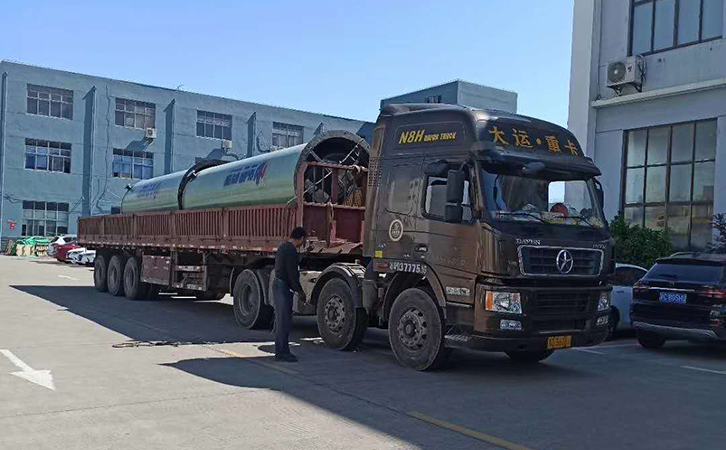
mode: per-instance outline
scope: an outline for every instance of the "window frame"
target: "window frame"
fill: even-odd
[[[45,201],[23,200],[22,205],[21,236],[58,236],[68,234],[70,219],[70,204],[65,202],[53,202]],[[35,222],[43,222],[43,234],[36,233],[26,234],[29,227],[35,231],[37,225],[34,225]],[[48,233],[47,222],[54,222],[55,233]],[[43,211],[43,218],[35,218],[35,211]],[[66,214],[65,220],[59,219],[57,213],[62,212]],[[48,211],[54,211],[56,214],[54,218],[48,217]],[[48,204],[56,204],[56,209],[48,209]],[[43,203],[43,209],[36,209],[38,203]],[[32,211],[30,218],[26,217],[25,211]],[[33,203],[33,208],[26,208],[26,203]],[[61,224],[60,228],[64,228],[66,231],[59,231],[59,224]]]
[[[430,95],[432,96],[427,96],[425,99],[425,103],[430,104],[442,104],[443,100],[441,95]],[[431,100],[435,100],[436,101],[431,101]]]
[[[144,130],[148,128],[156,129],[156,105],[155,103],[119,97],[115,97],[114,122],[115,126],[139,130]],[[153,127],[144,127],[142,128],[136,127],[137,118],[138,116],[151,117]],[[141,113],[135,109],[139,107],[148,108],[153,108],[153,114]],[[126,125],[126,120],[128,115],[133,115],[134,121],[134,126],[130,126]],[[123,124],[118,124],[116,119],[117,119],[119,113],[123,114]],[[126,110],[126,106],[130,103],[133,105],[133,112]],[[123,102],[124,109],[120,110],[119,107],[119,101]],[[144,119],[144,123],[146,123],[146,119]]]
[[[304,126],[300,125],[293,124],[281,122],[273,122],[272,127],[271,141],[270,148],[274,150],[277,150],[303,144],[304,142]],[[278,146],[273,144],[275,139],[275,135],[285,136],[289,144],[290,137],[296,137],[291,134],[287,133],[287,134],[280,133],[281,129],[289,132],[293,130],[300,131],[300,142],[292,145],[282,146]]]
[[[74,90],[65,89],[27,83],[26,86],[26,114],[65,120],[73,121]],[[48,114],[44,114],[40,113],[40,101],[45,99],[40,99],[40,93],[48,93]],[[70,117],[63,117],[63,105],[69,105],[70,111]],[[59,103],[59,115],[52,115],[53,110],[52,103]],[[28,106],[30,101],[36,101],[36,112],[31,112]],[[53,101],[52,95],[57,95],[61,97],[60,100]],[[39,93],[36,97],[31,97],[30,93],[31,91]],[[63,100],[66,97],[70,97],[70,103]]]
[[[59,173],[64,174],[72,174],[72,144],[63,142],[51,141],[41,139],[25,138],[24,162],[23,166],[24,170]],[[37,156],[45,156],[47,159],[47,165],[45,169],[37,167]],[[52,161],[57,158],[63,162],[63,170],[52,170]],[[33,168],[27,168],[27,157],[32,154],[35,158],[35,163]],[[38,148],[47,148],[46,154],[36,152]],[[51,148],[58,149],[60,154],[55,155],[51,153]],[[28,147],[32,147],[36,150],[32,153],[28,152]],[[68,172],[65,171],[66,161],[68,162]],[[68,155],[64,155],[63,151],[67,151]],[[47,145],[37,145],[44,142]],[[33,141],[36,145],[30,145]],[[57,146],[50,145],[55,143]],[[69,148],[62,148],[66,146]]]
[[[232,140],[232,132],[233,120],[232,115],[212,112],[203,110],[197,110],[197,118],[195,124],[195,133],[197,137],[204,138],[222,140]],[[212,136],[207,136],[206,134],[200,135],[198,127],[200,123],[205,125],[205,133],[207,122],[200,122],[200,117],[204,119],[211,118],[213,123],[209,124],[212,125]],[[220,120],[229,120],[229,126],[219,125],[213,122],[219,119]],[[215,136],[217,128],[222,128],[222,137],[220,138]],[[229,130],[229,137],[225,137],[224,130],[228,128]]]
[[[113,148],[112,153],[112,158],[111,175],[113,178],[134,180],[147,180],[154,177],[154,153],[141,150],[132,150]],[[123,165],[130,164],[130,172],[129,177],[117,175],[115,169],[117,163],[115,159],[116,155],[122,158],[126,157],[130,157],[131,159],[130,163],[126,163],[122,160],[119,164]],[[136,166],[142,167],[142,177],[138,178],[134,176]],[[143,167],[150,167],[151,173],[147,179],[143,177]],[[137,159],[150,160],[151,164],[149,165],[136,161]],[[124,172],[117,172],[120,174]]]
[[[652,11],[650,37],[650,51],[637,54],[638,55],[646,56],[663,52],[682,48],[713,41],[723,39],[724,35],[723,24],[721,34],[707,39],[703,39],[703,14],[704,0],[699,0],[699,11],[698,40],[691,42],[678,44],[678,30],[680,3],[681,0],[674,0],[674,12],[673,35],[672,46],[657,50],[654,50],[656,8],[658,0],[630,0],[630,9],[628,41],[628,56],[636,56],[633,52],[634,22],[635,7],[649,3],[653,5]]]
[[[696,164],[709,163],[714,163],[714,178],[715,172],[716,151],[712,158],[702,159],[696,159],[698,132],[698,124],[712,122],[718,127],[718,118],[705,119],[650,126],[623,130],[623,138],[621,172],[621,185],[619,214],[624,217],[626,208],[640,209],[642,213],[642,220],[636,224],[644,229],[646,221],[646,207],[663,207],[665,211],[664,230],[668,229],[669,216],[668,212],[669,206],[686,206],[690,208],[688,219],[687,249],[692,249],[693,223],[694,216],[693,211],[695,206],[709,206],[713,208],[714,200],[694,200],[694,188],[696,177]],[[691,156],[689,160],[672,163],[673,139],[673,129],[681,125],[693,125],[693,130]],[[670,201],[670,194],[672,166],[691,166],[689,200]],[[666,163],[648,164],[648,158],[650,130],[664,127],[668,127],[668,145],[666,151]],[[664,201],[649,202],[646,194],[648,186],[647,177],[649,167],[665,167]],[[630,133],[646,130],[643,164],[628,166],[628,137]],[[627,175],[629,169],[643,169],[642,202],[626,203]]]

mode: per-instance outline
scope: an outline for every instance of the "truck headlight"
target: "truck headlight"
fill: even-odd
[[[516,314],[522,314],[521,298],[519,293],[507,292],[487,291],[485,299],[485,308],[489,311]]]
[[[598,305],[598,311],[603,311],[607,310],[610,306],[610,292],[601,292],[600,295]]]

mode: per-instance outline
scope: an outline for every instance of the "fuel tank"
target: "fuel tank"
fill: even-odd
[[[359,165],[367,168],[369,147],[365,140],[358,135],[345,131],[328,131],[317,136],[307,143],[274,151],[242,160],[226,163],[203,162],[188,170],[141,181],[130,187],[122,201],[122,213],[157,211],[170,211],[182,209],[200,209],[256,205],[277,205],[290,203],[295,199],[297,176],[304,162],[323,161],[344,165]]]

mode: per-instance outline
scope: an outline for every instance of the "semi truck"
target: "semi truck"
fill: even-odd
[[[362,137],[345,131],[325,131],[306,143],[232,162],[204,161],[187,170],[137,182],[123,196],[121,213],[79,218],[79,243],[96,251],[94,282],[96,289],[137,300],[155,298],[161,290],[192,294],[205,301],[232,294],[234,318],[245,329],[271,327],[275,300],[271,293],[276,249],[294,227],[303,226],[309,237],[300,252],[301,281],[307,300],[294,297],[294,314],[316,316],[321,338],[331,349],[352,350],[362,341],[368,327],[387,329],[391,348],[399,363],[420,371],[440,367],[453,347],[504,352],[516,362],[540,362],[558,349],[597,345],[607,337],[611,287],[606,282],[614,267],[613,241],[602,213],[603,189],[596,177],[601,173],[568,130],[551,123],[511,113],[440,104],[386,105],[379,114],[370,147]]]

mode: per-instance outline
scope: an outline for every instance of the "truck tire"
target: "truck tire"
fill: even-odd
[[[442,313],[432,297],[426,291],[416,288],[411,288],[402,292],[394,301],[389,316],[389,339],[393,352],[400,364],[420,371],[431,370],[439,368],[445,363],[449,353],[444,344],[444,322]]]
[[[636,333],[637,340],[642,347],[649,349],[656,349],[660,348],[665,344],[666,338],[653,332],[638,330]]]
[[[107,284],[108,292],[114,296],[124,296],[124,284],[123,275],[125,264],[125,257],[121,255],[117,254],[112,256],[109,262],[107,273]]]
[[[256,276],[251,270],[247,269],[242,272],[237,278],[233,290],[233,307],[235,318],[238,324],[246,329],[252,329],[269,328],[272,322],[274,310],[270,306],[265,304],[263,290]]]
[[[318,297],[317,311],[318,331],[328,347],[337,350],[349,351],[355,349],[362,340],[368,326],[368,315],[364,308],[356,308],[353,302],[353,293],[347,283],[339,278],[333,278],[325,283]]]
[[[108,266],[108,262],[105,256],[100,254],[95,258],[94,265],[94,286],[98,292],[108,292],[107,276]]]
[[[541,361],[547,358],[553,354],[554,350],[543,350],[539,351],[509,351],[505,352],[509,358],[518,363],[536,363]]]
[[[141,281],[141,266],[137,257],[130,257],[126,262],[124,269],[124,274],[123,278],[124,286],[124,293],[127,298],[133,300],[137,300],[146,299],[149,291],[149,285],[146,283]]]
[[[222,299],[227,294],[218,292],[210,291],[205,291],[201,292],[198,292],[194,294],[197,300],[204,301],[217,301]]]

